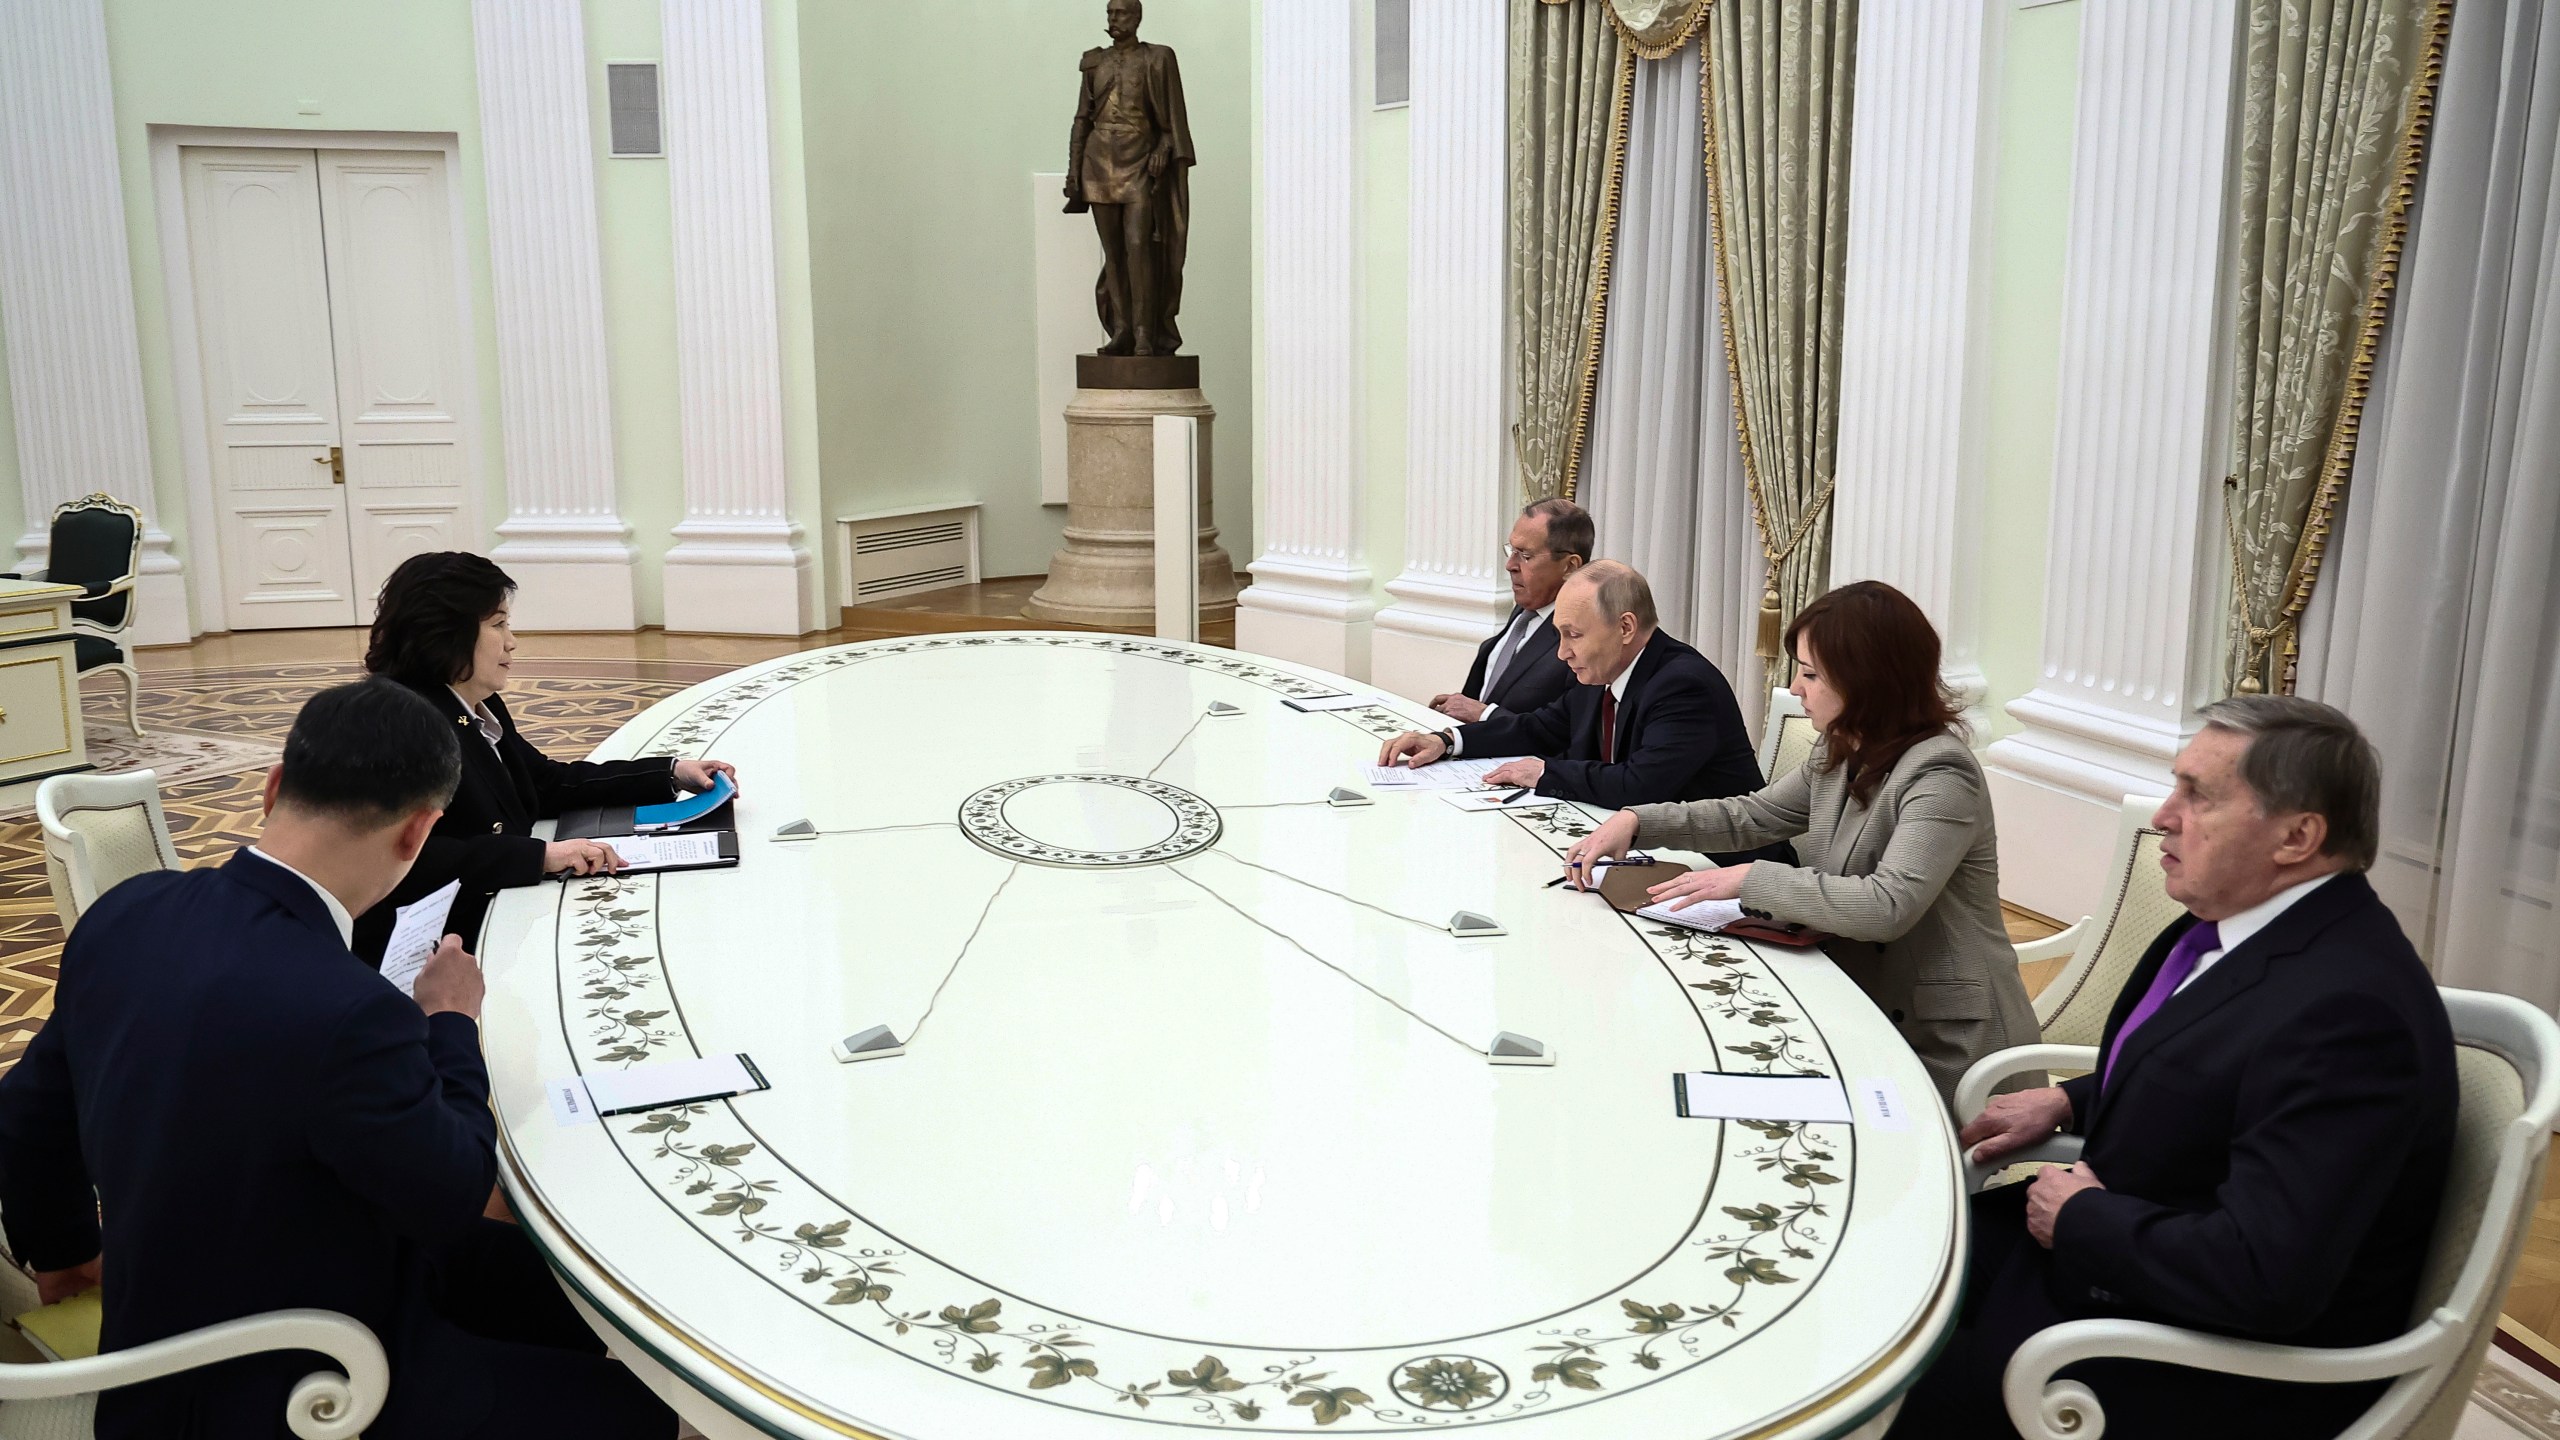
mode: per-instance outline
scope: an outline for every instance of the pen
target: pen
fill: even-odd
[[[1531,787],[1523,786],[1513,790],[1502,798],[1498,803],[1506,805],[1513,803],[1531,793]]]

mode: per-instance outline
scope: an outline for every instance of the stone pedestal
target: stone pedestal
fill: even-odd
[[[1031,620],[1146,629],[1154,624],[1153,418],[1159,415],[1196,416],[1200,426],[1198,564],[1200,611],[1204,621],[1232,618],[1239,589],[1230,556],[1217,543],[1212,510],[1211,425],[1215,414],[1197,386],[1197,357],[1112,357],[1079,355],[1078,388],[1067,409],[1069,509],[1063,545],[1052,557],[1047,580],[1022,611]]]

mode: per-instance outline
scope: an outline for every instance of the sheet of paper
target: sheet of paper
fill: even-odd
[[[1539,795],[1533,788],[1515,799],[1505,799],[1523,787],[1515,787],[1443,792],[1440,797],[1447,803],[1463,811],[1513,810],[1551,807],[1564,803],[1556,797]]]
[[[1636,911],[1637,917],[1661,921],[1677,927],[1713,933],[1743,916],[1743,908],[1738,901],[1692,901],[1682,908],[1672,909],[1663,904],[1648,905]]]
[[[1366,782],[1379,789],[1410,791],[1459,791],[1482,788],[1482,777],[1505,762],[1505,758],[1460,758],[1418,767],[1369,765],[1364,768]]]
[[[414,995],[415,980],[440,943],[452,907],[460,891],[458,878],[410,905],[396,908],[394,929],[385,950],[380,973],[404,994]]]
[[[667,835],[597,837],[599,843],[609,846],[628,865],[656,867],[714,863],[721,859],[720,836],[716,833],[688,833]]]
[[[1911,1122],[1911,1112],[1903,1103],[1898,1087],[1891,1079],[1883,1077],[1867,1077],[1858,1080],[1853,1088],[1866,1115],[1867,1123],[1880,1130],[1897,1131],[1907,1130]]]
[[[1738,1075],[1713,1072],[1686,1072],[1675,1076],[1675,1096],[1681,1115],[1691,1118],[1811,1122],[1848,1122],[1852,1117],[1848,1096],[1839,1080],[1825,1076],[1784,1076]]]
[[[1379,703],[1378,697],[1371,695],[1334,694],[1309,697],[1284,697],[1283,703],[1294,710],[1313,713],[1364,708]]]
[[[734,1052],[688,1060],[657,1061],[621,1071],[590,1073],[583,1078],[596,1115],[605,1116],[657,1108],[679,1103],[721,1098],[764,1090],[769,1086],[746,1055]]]

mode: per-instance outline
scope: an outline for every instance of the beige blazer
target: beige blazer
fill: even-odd
[[[1947,1099],[1970,1064],[1993,1052],[2042,1038],[2000,910],[1993,815],[1982,773],[1968,746],[1944,735],[1913,744],[1867,804],[1852,800],[1846,771],[1824,769],[1825,746],[1791,773],[1753,795],[1633,807],[1643,845],[1725,853],[1793,839],[1801,865],[1755,861],[1739,896],[1746,908],[1831,933],[1826,952],[1896,1024]]]

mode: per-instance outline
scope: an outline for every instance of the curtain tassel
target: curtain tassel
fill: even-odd
[[[1755,652],[1761,659],[1772,660],[1779,657],[1783,631],[1780,597],[1773,581],[1764,588],[1758,620],[1757,642]]]

